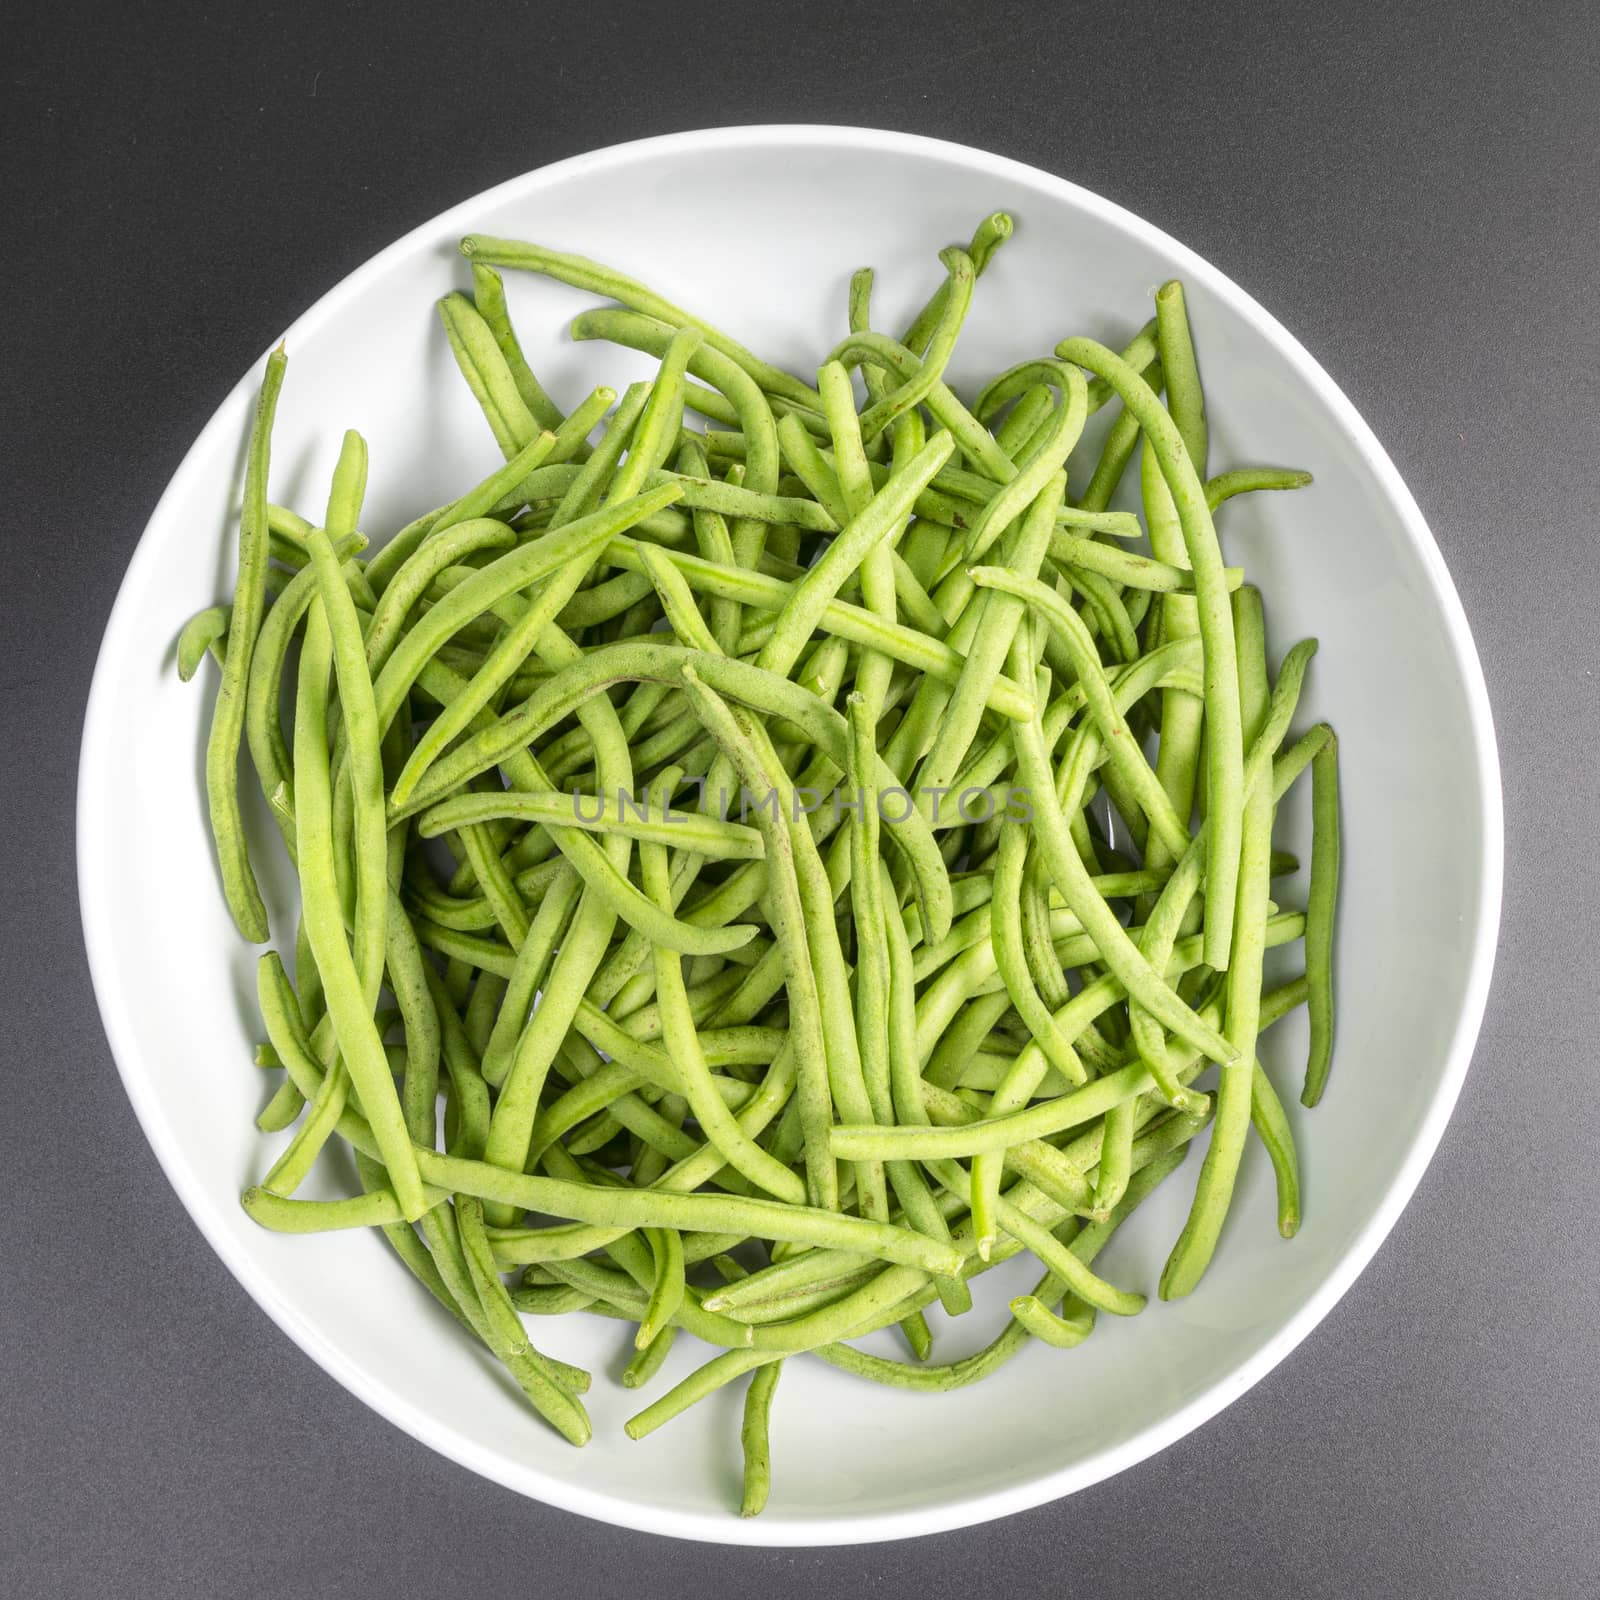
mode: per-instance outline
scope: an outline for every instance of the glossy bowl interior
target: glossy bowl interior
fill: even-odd
[[[1338,1054],[1326,1100],[1314,1115],[1297,1106],[1304,1020],[1282,1023],[1265,1049],[1301,1143],[1307,1220],[1292,1245],[1276,1236],[1269,1164],[1253,1147],[1214,1267],[1192,1298],[1102,1327],[1076,1352],[1033,1348],[982,1386],[934,1397],[885,1391],[808,1361],[789,1362],[775,1407],[775,1493],[763,1518],[737,1518],[737,1386],[638,1444],[620,1430],[640,1399],[612,1381],[626,1357],[623,1327],[579,1316],[537,1326],[546,1349],[595,1368],[593,1444],[575,1452],[530,1414],[503,1376],[411,1282],[375,1233],[279,1238],[252,1225],[236,1202],[278,1145],[252,1126],[270,1086],[252,1064],[255,959],[226,918],[206,832],[200,762],[215,677],[179,684],[172,643],[185,617],[227,591],[243,444],[260,368],[247,374],[202,433],[149,521],[106,632],[85,726],[79,797],[80,896],[93,975],[106,1027],[133,1105],[172,1182],[208,1239],[261,1306],[327,1371],[398,1425],[475,1471],[539,1499],[634,1528],[729,1542],[815,1544],[891,1538],[956,1527],[1064,1495],[1143,1458],[1213,1415],[1295,1347],[1365,1265],[1413,1190],[1457,1097],[1485,1002],[1499,909],[1501,849],[1498,772],[1483,682],[1458,600],[1418,509],[1373,436],[1322,370],[1267,313],[1207,264],[1132,215],[1060,179],[978,151],[879,131],[778,127],[683,134],[602,151],[510,181],[420,228],[356,272],[286,331],[291,364],[275,437],[272,495],[316,515],[343,428],[357,426],[371,445],[367,525],[385,533],[484,474],[498,457],[474,404],[455,373],[431,303],[468,276],[453,246],[464,231],[533,237],[630,269],[796,370],[810,373],[842,330],[848,274],[865,262],[879,268],[876,322],[896,326],[938,278],[934,252],[996,207],[1014,212],[1018,231],[980,286],[954,368],[958,388],[1081,331],[1118,345],[1145,319],[1157,283],[1184,278],[1208,391],[1213,469],[1258,461],[1311,468],[1314,490],[1233,502],[1220,517],[1227,552],[1264,590],[1274,655],[1306,633],[1321,639],[1301,722],[1327,717],[1341,732],[1345,849]],[[630,353],[565,340],[565,323],[588,297],[538,280],[511,278],[512,308],[533,364],[559,401],[648,370]],[[1152,1290],[1198,1169],[1192,1159],[1101,1258],[1113,1280]],[[1028,1272],[1017,1264],[985,1281],[977,1313],[939,1329],[942,1359],[989,1339]],[[293,928],[291,881],[275,869],[265,883],[275,928]],[[662,1386],[709,1353],[682,1340]],[[250,808],[261,861],[276,861],[262,807]],[[1285,833],[1306,844],[1304,796],[1295,796]],[[1277,896],[1302,904],[1304,875]]]

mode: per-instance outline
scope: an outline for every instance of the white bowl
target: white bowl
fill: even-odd
[[[808,1361],[789,1362],[775,1403],[773,1501],[759,1520],[737,1518],[737,1392],[723,1393],[639,1444],[620,1430],[640,1398],[611,1381],[625,1357],[622,1328],[579,1316],[537,1325],[547,1350],[595,1367],[593,1443],[576,1452],[531,1415],[502,1375],[414,1285],[374,1233],[280,1238],[253,1225],[236,1203],[279,1144],[252,1127],[267,1086],[253,1065],[255,960],[224,912],[205,824],[199,757],[214,687],[178,683],[171,646],[183,619],[227,591],[243,443],[261,369],[247,373],[200,435],[151,518],[108,623],[87,713],[79,788],[80,893],[90,964],[105,1024],[133,1106],[172,1183],[209,1241],[256,1300],[328,1372],[399,1426],[473,1470],[541,1500],[626,1526],[728,1543],[829,1544],[935,1532],[1034,1506],[1125,1469],[1201,1424],[1282,1360],[1346,1290],[1394,1223],[1436,1146],[1465,1075],[1488,989],[1502,884],[1501,802],[1489,704],[1460,603],[1417,506],[1366,425],[1316,362],[1254,301],[1204,261],[1129,213],[1062,180],[997,156],[899,133],[775,126],[672,135],[582,156],[508,182],[419,228],[346,279],[287,331],[290,364],[273,451],[272,495],[316,514],[344,427],[359,427],[372,449],[367,525],[387,531],[474,481],[499,458],[452,366],[431,303],[467,276],[454,244],[465,231],[537,238],[629,269],[797,371],[811,371],[842,330],[848,274],[866,262],[879,268],[878,325],[895,326],[938,280],[934,253],[996,207],[1014,213],[1018,230],[980,286],[955,365],[959,385],[1083,331],[1117,345],[1147,317],[1153,287],[1174,274],[1185,280],[1210,406],[1213,469],[1257,461],[1312,469],[1313,490],[1231,503],[1220,519],[1227,551],[1263,588],[1275,652],[1310,632],[1321,639],[1301,722],[1327,717],[1342,734],[1345,847],[1337,1053],[1325,1103],[1313,1114],[1297,1106],[1303,1021],[1274,1029],[1266,1056],[1288,1103],[1305,1164],[1305,1226],[1291,1244],[1277,1237],[1268,1163],[1251,1150],[1216,1262],[1195,1295],[1101,1327],[1078,1351],[1031,1350],[981,1386],[938,1397],[885,1391]],[[536,371],[569,404],[598,379],[644,375],[639,358],[563,336],[584,295],[512,274],[512,308]],[[1194,1182],[1192,1164],[1148,1204],[1103,1259],[1114,1280],[1151,1289]],[[945,1357],[985,1342],[1004,1311],[997,1293],[980,1313],[939,1329]],[[289,880],[279,871],[265,885],[276,928],[291,927]],[[680,1340],[669,1382],[706,1354]],[[1303,799],[1297,795],[1286,830],[1304,843]]]

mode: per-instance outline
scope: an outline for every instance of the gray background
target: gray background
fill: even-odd
[[[4,750],[4,1139],[0,1146],[0,1594],[23,1596],[381,1596],[486,1592],[694,1595],[971,1592],[1110,1594],[1577,1596],[1600,1591],[1595,1367],[1600,1255],[1595,1218],[1597,980],[1596,473],[1600,8],[1576,5],[876,6],[815,0],[808,6],[509,5],[406,12],[356,4],[12,9],[0,112],[7,301],[0,385],[0,750]],[[99,1026],[82,955],[74,892],[72,803],[81,715],[102,622],[151,506],[201,424],[269,338],[368,255],[442,208],[529,167],[617,140],[699,125],[767,121],[872,123],[965,141],[1044,166],[1133,208],[1216,262],[1302,337],[1377,430],[1429,517],[1471,618],[1497,712],[1507,800],[1507,890],[1499,968],[1476,1063],[1438,1156],[1394,1234],[1344,1302],[1284,1365],[1201,1432],[1108,1484],[1009,1521],[918,1542],[831,1552],[742,1552],[626,1534],[521,1500],[435,1456],[363,1408],[278,1333],[212,1256],[170,1192],[129,1111]]]

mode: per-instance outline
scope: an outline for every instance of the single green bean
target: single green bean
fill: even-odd
[[[238,574],[231,609],[228,645],[207,743],[205,766],[209,813],[225,897],[241,934],[254,944],[269,938],[266,911],[250,864],[238,799],[237,762],[244,726],[245,700],[252,656],[265,605],[268,532],[266,510],[271,431],[287,360],[281,345],[270,355],[250,434],[243,505],[240,518]]]
[[[1262,468],[1238,468],[1206,480],[1205,491],[1208,505],[1213,512],[1225,501],[1241,493],[1260,491],[1286,491],[1308,486],[1313,482],[1312,473],[1293,469]]]
[[[783,1362],[774,1362],[757,1369],[753,1374],[745,1397],[741,1435],[744,1465],[740,1515],[746,1517],[758,1515],[765,1507],[770,1491],[771,1470],[769,1433],[772,1401]]]
[[[1326,1084],[1333,1044],[1333,941],[1340,861],[1337,739],[1330,735],[1312,759],[1313,836],[1306,936],[1306,954],[1311,1045],[1301,1102],[1310,1109],[1319,1102]]]

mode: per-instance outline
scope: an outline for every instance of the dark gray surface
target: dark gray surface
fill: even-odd
[[[633,1593],[1112,1594],[1579,1596],[1600,1590],[1596,1192],[1597,866],[1596,414],[1600,12],[1588,5],[1105,7],[1026,5],[871,7],[821,0],[810,6],[448,7],[402,20],[375,6],[13,9],[0,119],[7,310],[0,413],[4,908],[5,1117],[0,1308],[0,1594],[31,1597]],[[428,1452],[347,1396],[257,1312],[188,1222],[136,1127],[100,1031],[81,948],[74,891],[73,795],[81,714],[101,626],[149,509],[201,424],[269,338],[323,291],[407,228],[498,179],[618,139],[708,124],[767,121],[876,123],[971,142],[1061,173],[1148,216],[1234,276],[1305,341],[1369,419],[1428,514],[1472,620],[1498,716],[1508,815],[1507,891],[1499,970],[1476,1063],[1438,1157],[1393,1236],[1343,1303],[1286,1363],[1221,1417],[1154,1460],[1068,1502],[937,1540],[834,1552],[742,1552],[626,1534],[521,1500]]]

